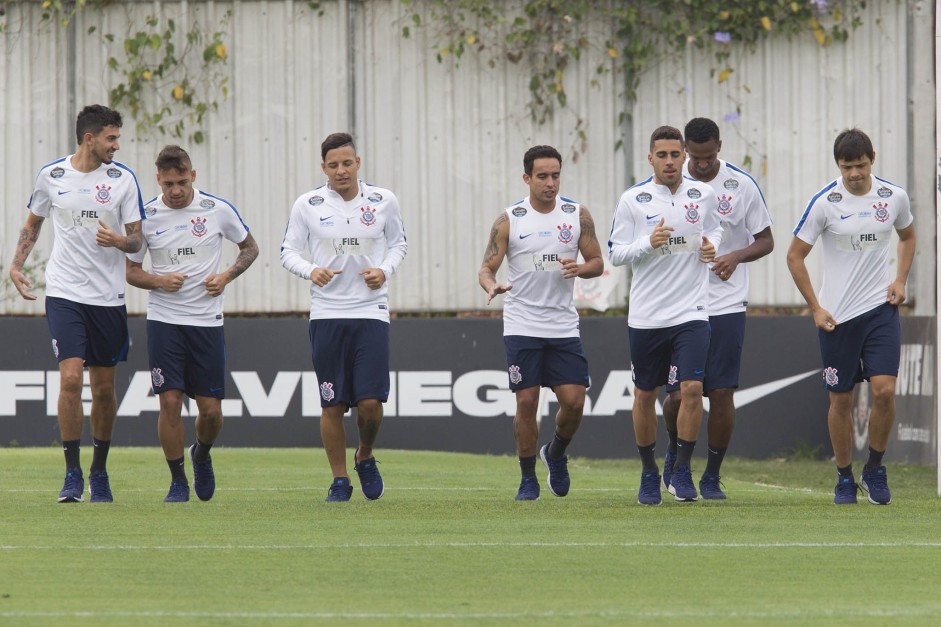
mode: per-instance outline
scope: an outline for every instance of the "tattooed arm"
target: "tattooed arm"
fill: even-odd
[[[239,248],[239,253],[232,266],[223,272],[208,276],[203,282],[208,292],[214,297],[221,295],[228,283],[234,280],[239,276],[252,264],[259,254],[259,250],[256,242],[250,232],[243,241],[238,244]]]
[[[96,242],[98,246],[105,247],[113,247],[126,253],[134,253],[139,251],[142,244],[142,232],[140,220],[125,224],[125,231],[126,235],[122,236],[117,231],[113,229],[103,220],[99,220],[99,226],[96,236]]]
[[[23,273],[22,269],[39,236],[44,218],[30,213],[25,224],[20,233],[13,260],[10,265],[9,275],[16,289],[25,300],[36,300],[37,296],[28,290],[33,285]]]
[[[593,220],[587,208],[580,206],[580,234],[578,249],[584,259],[584,263],[578,264],[576,259],[562,259],[563,273],[566,279],[578,277],[586,279],[593,278],[601,275],[604,270],[604,262],[599,243],[596,236]]]
[[[488,293],[487,302],[488,306],[493,298],[510,290],[512,285],[499,285],[496,280],[496,272],[500,267],[507,253],[509,238],[509,222],[505,212],[501,212],[493,224],[484,256],[478,275],[479,285]]]

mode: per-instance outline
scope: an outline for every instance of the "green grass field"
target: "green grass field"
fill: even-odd
[[[639,468],[637,461],[571,459],[572,491],[567,498],[555,498],[544,488],[539,502],[515,503],[518,469],[515,458],[426,452],[378,451],[387,494],[377,502],[366,502],[357,488],[350,504],[323,503],[330,476],[322,451],[306,449],[216,449],[213,454],[219,486],[213,501],[163,504],[170,477],[159,448],[116,448],[108,464],[116,501],[112,504],[56,504],[63,472],[59,449],[11,449],[0,450],[0,625],[214,625],[407,624],[592,625],[655,623],[659,625],[941,625],[941,508],[932,467],[889,465],[893,504],[837,507],[831,503],[835,469],[827,462],[728,460],[722,470],[729,501],[678,504],[666,492],[662,507],[636,505]]]

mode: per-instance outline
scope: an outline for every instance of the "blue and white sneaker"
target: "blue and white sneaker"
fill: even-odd
[[[539,452],[540,457],[548,469],[549,473],[547,479],[547,484],[551,493],[558,497],[563,497],[568,494],[570,487],[570,479],[567,467],[567,455],[557,459],[552,459],[548,457],[548,445],[544,445]]]
[[[699,490],[701,495],[704,500],[723,500],[728,498],[721,488],[720,476],[716,474],[704,473],[701,478],[699,484]]]
[[[351,499],[352,491],[352,486],[348,477],[339,477],[334,479],[329,489],[325,500],[328,502],[346,502]]]
[[[654,471],[642,472],[638,494],[637,502],[641,505],[660,505],[662,501],[660,486],[661,475]]]
[[[665,488],[669,489],[672,475],[673,473],[676,460],[676,453],[668,450],[664,460],[664,465],[662,473],[662,478]]]
[[[215,486],[215,481],[211,455],[207,457],[204,462],[197,462],[195,458],[196,443],[189,448],[189,452],[194,474],[194,489],[199,499],[203,501],[207,501],[211,499],[214,494]]]
[[[89,479],[90,502],[113,502],[113,496],[110,488],[109,477],[106,471],[102,470],[90,472]]]
[[[838,476],[838,482],[835,487],[834,494],[834,504],[838,505],[857,504],[857,494],[859,487],[852,476]]]
[[[867,496],[870,503],[880,505],[887,505],[891,503],[891,496],[889,488],[887,484],[887,474],[885,465],[869,468],[864,467],[859,484],[863,491],[867,493]]]
[[[173,478],[167,495],[164,499],[165,503],[189,502],[190,490],[187,480],[184,478]]]
[[[520,501],[534,501],[539,499],[540,493],[540,486],[536,476],[523,476],[515,500]]]
[[[377,463],[374,457],[368,459],[362,460],[354,466],[359,478],[364,496],[369,500],[378,500],[384,493],[384,482],[378,470]]]
[[[77,468],[68,469],[66,473],[63,487],[58,498],[58,502],[62,503],[83,502],[84,480],[81,468]]]
[[[675,467],[670,483],[669,492],[674,495],[675,500],[679,502],[690,502],[698,500],[698,494],[692,479],[691,469],[688,465],[681,467]]]

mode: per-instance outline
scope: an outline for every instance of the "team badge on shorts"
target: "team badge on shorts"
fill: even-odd
[[[508,369],[510,382],[515,385],[515,384],[519,384],[522,380],[522,376],[520,372],[520,367],[515,365],[511,365]]]
[[[108,204],[111,200],[110,191],[111,187],[104,184],[96,187],[97,192],[95,196],[97,202],[101,204]]]
[[[361,218],[361,222],[366,226],[371,226],[375,223],[376,219],[375,214],[375,209],[368,207],[364,207],[360,209],[362,213]]]
[[[678,369],[676,365],[671,365],[670,367],[667,384],[671,385],[675,385],[678,380]]]
[[[152,371],[152,382],[154,388],[158,388],[162,387],[165,382],[165,379],[162,373],[162,368],[153,368]]]
[[[889,218],[889,213],[887,209],[888,205],[887,203],[881,201],[874,204],[873,207],[875,211],[874,218],[881,223],[885,223]]]
[[[190,221],[193,225],[192,234],[197,237],[202,237],[208,233],[207,227],[205,226],[206,220],[205,218],[197,217]]]
[[[699,203],[690,203],[684,206],[685,214],[685,218],[688,223],[694,224],[698,222],[700,218],[699,209]]]
[[[718,199],[718,210],[720,214],[724,215],[728,215],[732,210],[732,196],[728,196],[723,193]]]
[[[556,228],[559,230],[559,241],[564,244],[570,243],[573,239],[573,234],[571,230],[574,226],[567,224],[563,223]]]
[[[324,401],[328,402],[332,401],[335,397],[335,393],[333,389],[333,383],[329,382],[325,382],[320,385],[321,395]]]
[[[839,379],[837,373],[837,369],[831,367],[827,367],[823,373],[823,377],[827,386],[832,387],[838,385]]]

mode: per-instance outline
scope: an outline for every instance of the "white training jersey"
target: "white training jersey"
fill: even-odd
[[[407,243],[398,200],[391,191],[359,181],[359,195],[349,203],[326,185],[300,196],[294,203],[281,249],[281,263],[290,272],[309,281],[313,270],[320,267],[343,271],[322,288],[311,282],[311,320],[345,318],[389,320],[388,301],[388,281],[377,290],[369,289],[359,272],[367,268],[380,268],[389,279],[407,253]]]
[[[708,184],[684,177],[674,195],[667,186],[657,184],[652,177],[623,192],[616,209],[608,245],[610,262],[615,265],[631,265],[632,273],[629,301],[628,323],[631,327],[643,329],[665,328],[696,320],[708,320],[709,265],[699,260],[704,235],[718,248],[723,240],[716,195]],[[650,236],[662,218],[665,226],[673,226],[668,243],[656,249],[650,244]]]
[[[722,233],[722,245],[717,250],[716,257],[748,247],[754,240],[754,235],[772,225],[772,220],[759,186],[749,174],[725,161],[719,160],[720,167],[716,176],[706,184],[712,187],[717,197]],[[748,303],[748,263],[738,265],[735,271],[727,281],[723,281],[713,272],[709,272],[709,315],[720,315],[745,311]],[[683,172],[690,177],[688,160]]]
[[[162,195],[145,204],[146,220],[143,225],[143,245],[139,252],[127,256],[132,262],[142,263],[146,252],[150,253],[150,273],[158,275],[180,273],[186,275],[183,285],[177,292],[168,292],[161,289],[149,290],[147,319],[172,324],[205,327],[222,326],[224,294],[213,298],[202,282],[209,276],[218,272],[224,239],[240,244],[247,238],[249,231],[234,206],[222,198],[194,189],[193,199],[189,206],[179,209],[170,208],[164,203]]]
[[[820,304],[840,324],[878,307],[886,301],[888,288],[894,279],[889,270],[889,252],[893,229],[906,229],[913,221],[909,198],[905,189],[872,175],[870,191],[864,196],[856,196],[847,190],[841,177],[827,185],[812,198],[794,231],[794,235],[812,246],[822,236],[824,278],[819,297]]]
[[[557,195],[555,207],[548,214],[534,210],[528,197],[505,209],[509,222],[509,235],[507,252],[508,268],[507,282],[513,287],[505,296],[503,317],[504,321],[504,334],[546,338],[579,337],[579,317],[573,302],[574,279],[563,278],[561,258],[577,259],[580,234],[579,203]]]
[[[52,251],[45,270],[46,295],[85,304],[103,306],[120,306],[125,304],[126,274],[124,252],[114,247],[102,247],[95,244],[100,219],[123,236],[125,224],[141,221],[144,216],[140,189],[135,174],[122,163],[101,164],[95,171],[86,173],[73,169],[71,155],[41,167],[27,208],[40,218],[53,218],[54,236]]]

